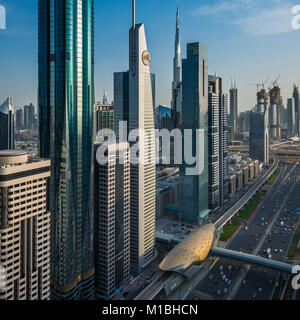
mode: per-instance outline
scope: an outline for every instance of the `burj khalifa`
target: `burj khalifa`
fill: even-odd
[[[181,57],[180,35],[179,16],[179,9],[177,8],[176,26],[175,47],[175,53],[173,61],[173,71],[172,94],[172,104],[171,102],[172,110],[172,117],[174,122],[174,126],[179,128],[180,124],[181,104],[182,92],[181,88],[182,80]]]

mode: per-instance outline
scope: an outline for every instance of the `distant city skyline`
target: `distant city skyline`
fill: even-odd
[[[300,76],[296,73],[300,66],[300,60],[297,55],[300,49],[298,38],[300,30],[296,31],[291,28],[292,8],[298,2],[294,0],[252,0],[234,0],[229,3],[224,0],[211,1],[205,0],[200,2],[196,0],[182,1],[169,0],[163,1],[155,0],[150,3],[137,0],[137,22],[143,21],[147,26],[148,47],[152,58],[152,72],[156,74],[157,89],[156,104],[171,106],[171,94],[170,85],[172,81],[174,48],[174,28],[177,3],[180,11],[181,46],[184,48],[188,42],[200,41],[208,46],[209,58],[209,74],[217,72],[224,80],[224,88],[227,92],[231,85],[231,78],[236,78],[239,91],[239,112],[250,110],[256,103],[256,85],[251,85],[269,78],[271,83],[280,73],[279,85],[282,90],[283,101],[285,106],[293,91],[293,83],[300,84]],[[37,1],[33,0],[21,1],[0,0],[0,4],[6,8],[7,18],[7,30],[0,30],[0,42],[5,44],[0,52],[0,68],[6,76],[1,83],[0,100],[4,100],[9,96],[13,97],[15,110],[29,103],[37,104],[37,66],[37,40],[38,36]],[[101,100],[104,89],[108,94],[108,101],[113,100],[113,73],[119,70],[125,70],[128,63],[128,56],[122,52],[128,52],[128,29],[131,23],[130,11],[131,1],[118,0],[97,2],[95,6],[95,77],[96,101]],[[184,51],[181,58],[185,58]]]

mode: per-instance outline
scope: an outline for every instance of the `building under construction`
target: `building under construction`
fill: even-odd
[[[270,101],[269,115],[270,135],[270,139],[280,141],[281,139],[281,99],[280,94],[281,90],[277,84],[274,84],[274,87],[269,91]]]
[[[264,88],[257,92],[257,103],[258,101],[257,107],[257,111],[260,112],[268,111],[268,94]]]

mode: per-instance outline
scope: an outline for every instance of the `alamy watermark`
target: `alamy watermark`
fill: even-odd
[[[294,30],[298,30],[300,27],[300,5],[296,5],[292,7],[292,13],[293,17],[292,20],[291,25]]]
[[[300,265],[297,265],[293,267],[292,272],[294,274],[295,274],[297,275],[293,277],[292,282],[292,286],[294,290],[299,290],[300,288]]]
[[[134,165],[140,164],[144,165],[151,164],[155,165],[157,164],[170,165],[171,163],[175,165],[184,165],[186,175],[201,175],[204,170],[206,161],[205,156],[205,144],[207,144],[204,129],[187,129],[183,130],[177,129],[170,131],[166,129],[161,130],[155,129],[151,130],[137,129],[131,130],[127,136],[127,122],[122,120],[119,124],[119,130],[118,143],[124,143],[128,142],[130,146],[130,163]],[[103,142],[99,147],[96,154],[96,159],[100,165],[105,165],[109,162],[107,151],[109,145],[117,143],[117,137],[115,131],[108,129],[103,129],[98,132],[96,140]],[[160,140],[161,151],[158,150],[157,144]],[[120,162],[124,161],[122,156]],[[173,145],[172,152],[170,146]]]
[[[2,5],[0,5],[0,31],[1,29],[4,30],[6,29],[6,10],[4,6]]]
[[[6,269],[4,267],[0,265],[0,292],[2,292],[6,290]]]

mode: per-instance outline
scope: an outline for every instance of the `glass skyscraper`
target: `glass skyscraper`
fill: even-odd
[[[4,103],[0,105],[0,150],[10,150],[14,149],[14,119],[13,106],[13,102],[12,98],[6,98],[8,99],[4,101]]]
[[[48,201],[52,219],[52,254],[51,258],[52,268],[51,272],[52,298],[66,300],[93,299],[94,295],[93,236],[93,167],[92,163],[93,153],[93,118],[94,96],[94,0],[39,0],[39,98],[40,157],[51,159],[51,177],[49,187],[50,195]]]
[[[190,223],[199,224],[203,217],[209,213],[208,204],[208,51],[206,46],[198,42],[187,44],[187,58],[182,61],[182,105],[181,128],[183,130],[188,129],[192,130],[192,150],[185,150],[188,148],[184,141],[184,152],[191,153],[197,160],[198,164],[197,173],[193,175],[187,175],[186,169],[196,166],[185,164],[181,165],[180,170],[180,220]],[[196,139],[198,129],[198,139]]]

